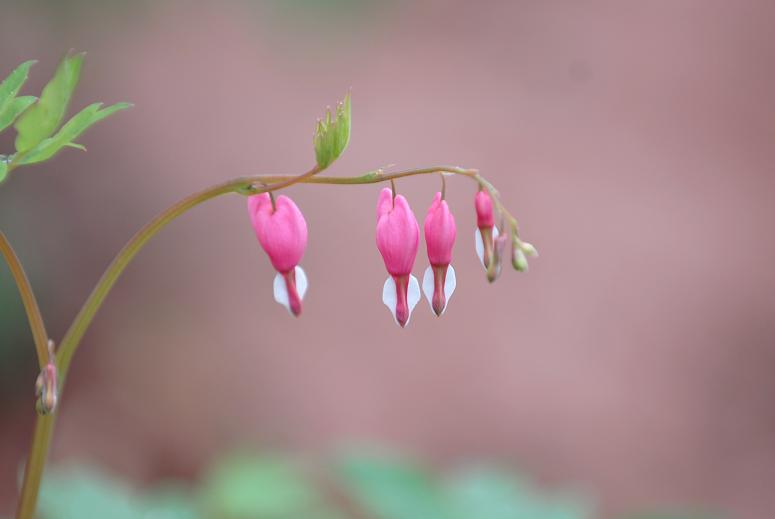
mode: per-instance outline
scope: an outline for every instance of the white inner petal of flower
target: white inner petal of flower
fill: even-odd
[[[278,272],[274,278],[273,287],[274,300],[286,308],[291,313],[288,293],[285,279],[283,275]],[[295,266],[295,273],[296,289],[300,300],[303,300],[308,287],[308,280],[305,271],[299,266]]]
[[[476,253],[481,263],[486,270],[487,266],[484,264],[484,260],[483,256],[484,252],[484,244],[480,229],[476,227],[475,232],[475,247]],[[499,232],[497,227],[493,227],[492,236],[493,240],[499,236]]]
[[[426,268],[424,273],[422,287],[424,293],[432,311],[433,311],[433,297],[435,285],[434,280],[433,270],[431,266]],[[441,315],[443,315],[451,297],[455,290],[456,286],[456,276],[455,271],[451,264],[448,267],[444,285],[445,301],[445,305]]]
[[[383,291],[382,298],[383,302],[390,310],[396,324],[399,324],[396,318],[397,295],[395,281],[390,275],[383,286]],[[408,325],[410,320],[411,314],[413,310],[421,298],[419,282],[415,276],[410,275],[407,294],[408,314],[406,325]]]

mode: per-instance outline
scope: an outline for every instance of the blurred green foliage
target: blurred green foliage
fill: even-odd
[[[57,468],[50,470],[45,479],[41,492],[39,503],[39,514],[41,518],[57,519],[96,518],[129,519],[149,518],[166,519],[192,519],[201,517],[196,509],[194,497],[191,489],[183,485],[167,484],[141,493],[134,490],[126,483],[97,469],[83,466],[64,468]]]
[[[350,453],[327,464],[313,465],[291,457],[240,451],[215,462],[198,483],[168,482],[140,490],[99,469],[86,466],[60,466],[48,470],[41,492],[39,511],[41,519],[82,519],[99,518],[132,519],[418,519],[584,519],[596,516],[592,506],[581,497],[538,490],[524,475],[490,464],[476,464],[441,474],[434,473],[415,463],[394,456]],[[630,519],[702,519],[699,515],[645,514]]]

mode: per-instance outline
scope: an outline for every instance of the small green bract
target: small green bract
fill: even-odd
[[[348,93],[342,102],[337,105],[334,118],[329,108],[324,119],[318,121],[313,141],[315,149],[317,163],[320,169],[325,169],[343,153],[349,143],[351,128],[351,107],[350,94]]]

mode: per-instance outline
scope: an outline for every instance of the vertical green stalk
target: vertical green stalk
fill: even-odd
[[[31,447],[27,465],[30,469],[25,469],[23,488],[18,507],[17,517],[24,518],[33,518],[39,488],[53,430],[54,416],[38,416],[37,418]],[[0,250],[8,265],[20,293],[32,332],[40,368],[44,368],[49,359],[48,346],[48,337],[38,304],[28,279],[18,258],[9,242],[4,234],[0,231]]]
[[[39,490],[45,465],[50,447],[56,414],[51,415],[37,415],[31,448],[25,469],[23,484],[16,515],[17,519],[34,519]]]

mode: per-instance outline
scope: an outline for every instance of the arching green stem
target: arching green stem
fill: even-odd
[[[56,356],[60,382],[60,395],[73,357],[82,338],[111,289],[130,262],[149,240],[174,219],[207,200],[229,193],[248,195],[277,191],[298,183],[345,185],[372,184],[412,176],[445,172],[469,177],[481,184],[483,180],[476,171],[452,166],[439,166],[388,173],[378,170],[371,171],[359,176],[351,177],[317,176],[321,169],[316,166],[304,174],[293,176],[265,176],[243,177],[227,181],[186,197],[161,213],[136,233],[114,258],[77,315],[62,340]],[[25,472],[25,476],[16,519],[33,519],[40,482],[52,435],[56,415],[38,416],[33,442]],[[493,199],[497,195],[493,190]],[[43,346],[45,352],[45,340]]]
[[[22,300],[27,316],[34,340],[40,370],[44,368],[48,359],[48,338],[40,310],[29,281],[25,273],[21,264],[5,234],[0,231],[0,250],[8,265],[21,296]]]
[[[409,176],[436,173],[443,171],[473,177],[477,174],[473,171],[450,166],[437,167],[411,170],[386,174],[379,170],[355,177],[324,177],[314,176],[319,171],[317,167],[300,176],[268,176],[244,177],[228,181],[189,196],[164,211],[134,235],[118,254],[107,269],[63,338],[57,354],[57,363],[60,379],[64,382],[73,355],[85,332],[108,293],[131,260],[151,237],[173,220],[190,209],[208,200],[227,193],[255,194],[283,189],[297,183],[334,184],[365,184],[382,182]]]

